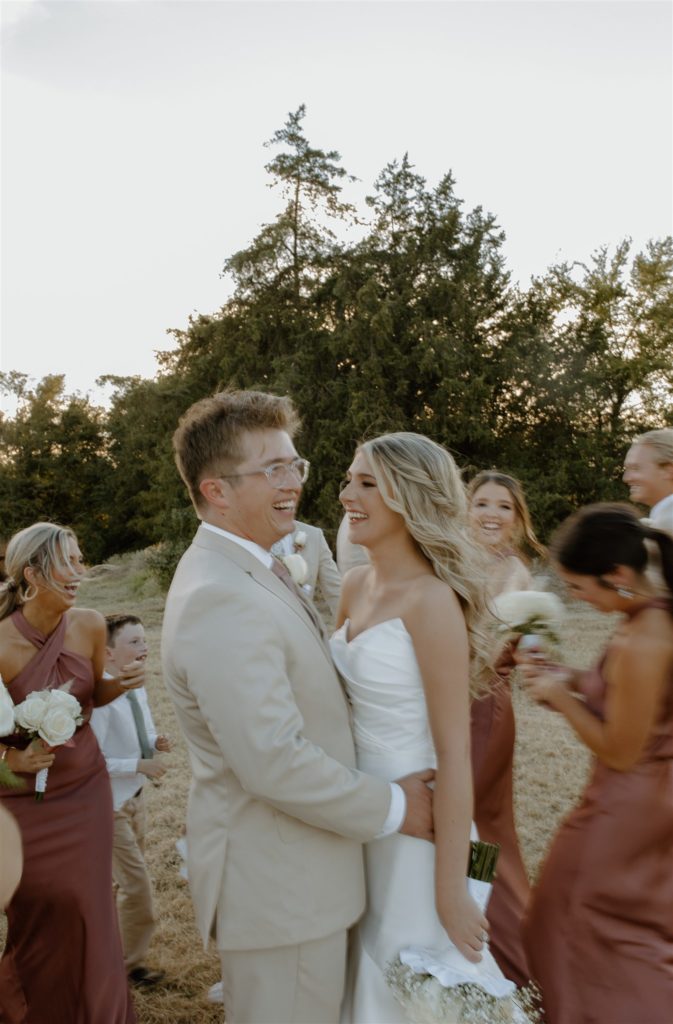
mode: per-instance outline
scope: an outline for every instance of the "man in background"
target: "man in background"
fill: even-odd
[[[648,520],[650,525],[673,535],[673,428],[663,428],[647,432],[635,438],[627,454],[624,465],[623,480],[629,486],[631,501],[648,506],[650,510]]]
[[[340,593],[341,575],[333,558],[332,553],[323,532],[320,528],[295,520],[294,531],[280,539],[271,549],[272,554],[284,561],[287,556],[298,554],[306,566],[305,576],[295,581],[315,603],[329,631],[333,631]]]

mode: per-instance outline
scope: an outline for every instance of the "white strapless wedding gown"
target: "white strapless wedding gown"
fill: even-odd
[[[443,949],[449,945],[448,937],[437,916],[434,898],[434,846],[430,842],[396,834],[365,845],[367,908],[353,934],[341,1024],[407,1024],[407,1019],[386,983],[383,973],[388,963],[396,959],[401,948],[412,945]],[[435,767],[436,761],[428,721],[423,686],[411,639],[401,619],[395,618],[370,627],[348,642],[348,621],[333,635],[331,645],[334,660],[345,681],[353,712],[353,729],[359,769],[389,781],[418,770]]]

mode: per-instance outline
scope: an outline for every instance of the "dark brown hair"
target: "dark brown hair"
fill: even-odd
[[[553,537],[550,548],[553,558],[566,570],[581,575],[600,577],[615,570],[618,565],[628,566],[639,574],[647,569],[649,555],[645,541],[653,541],[658,545],[661,561],[661,570],[668,588],[673,595],[673,539],[666,533],[642,522],[636,510],[627,504],[598,503],[584,507],[566,519]]]
[[[135,615],[122,613],[105,615],[107,634],[107,645],[111,647],[116,636],[123,627],[127,625],[143,625],[141,619]]]

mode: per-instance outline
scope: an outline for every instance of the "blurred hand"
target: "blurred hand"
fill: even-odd
[[[560,665],[529,663],[521,666],[524,686],[528,695],[537,702],[555,708],[559,696],[566,693],[570,689],[574,674],[572,670]]]
[[[516,665],[514,657],[514,653],[516,646],[516,641],[510,641],[504,645],[495,662],[495,670],[498,676],[504,680],[508,679]]]
[[[433,790],[427,785],[435,779],[435,772],[432,768],[424,771],[413,773],[395,781],[404,791],[406,798],[406,815],[402,825],[399,829],[400,833],[434,842],[433,803]]]
[[[119,684],[125,689],[135,689],[144,686],[145,682],[145,658],[138,658],[122,668],[119,674],[118,679]]]
[[[167,768],[159,758],[153,758],[151,759],[141,759],[138,763],[138,772],[143,774],[149,779],[156,783],[166,772]]]
[[[159,735],[156,740],[155,747],[156,750],[162,752],[170,752],[172,749],[172,743],[169,737],[164,735]]]
[[[6,757],[6,765],[14,772],[34,774],[43,769],[52,767],[55,757],[51,748],[40,738],[32,740],[28,747],[23,750],[11,748]]]

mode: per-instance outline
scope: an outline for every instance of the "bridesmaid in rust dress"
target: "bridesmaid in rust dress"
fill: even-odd
[[[533,976],[541,987],[548,1024],[670,1024],[673,1012],[673,541],[667,534],[640,523],[633,508],[618,505],[596,505],[585,508],[564,523],[551,549],[572,595],[604,613],[621,612],[625,616],[595,670],[583,673],[521,659],[522,670],[532,697],[564,715],[581,740],[595,755],[594,770],[580,803],[562,825],[547,856],[523,931]],[[648,550],[658,552],[668,594],[658,597],[647,576]]]
[[[49,749],[40,739],[29,746],[17,735],[0,738],[0,756],[26,784],[21,790],[1,790],[0,799],[20,826],[25,864],[21,881],[7,909],[8,935],[0,966],[0,1020],[8,1024],[131,1024],[136,1020],[128,988],[111,884],[112,800],[106,765],[88,721],[93,705],[105,703],[123,693],[122,678],[127,687],[142,684],[142,671],[134,664],[117,679],[102,681],[105,646],[105,622],[98,612],[73,607],[84,565],[76,540],[70,530],[40,522],[12,537],[6,552],[8,577],[0,586],[0,672],[15,705],[31,692],[71,682],[70,692],[80,701],[86,720],[73,737],[73,745]],[[48,767],[47,791],[41,803],[34,800],[35,773]]]
[[[513,760],[515,737],[515,723],[509,684],[505,678],[495,677],[488,695],[472,702],[471,741],[474,795],[474,818],[481,839],[501,845],[498,868],[487,912],[490,927],[489,946],[504,974],[521,986],[530,980],[521,933],[522,919],[530,893],[529,883],[519,849],[514,820],[513,799]],[[529,570],[521,557],[524,549],[544,556],[544,550],[535,537],[521,484],[512,477],[496,471],[483,471],[470,482],[468,493],[471,526],[475,536],[491,556],[490,597],[508,591],[529,589],[531,580]]]

